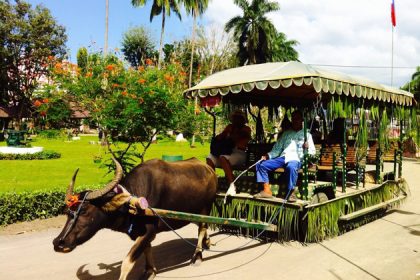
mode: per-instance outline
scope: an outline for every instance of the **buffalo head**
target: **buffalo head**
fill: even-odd
[[[68,187],[65,198],[67,217],[66,223],[61,233],[53,240],[54,250],[58,252],[70,252],[77,246],[90,239],[98,231],[108,225],[110,217],[109,212],[123,204],[122,200],[127,200],[130,194],[124,193],[117,195],[114,191],[122,177],[123,172],[121,166],[117,160],[113,158],[116,165],[116,171],[113,180],[101,189],[92,191],[87,191],[76,194],[73,194],[74,185],[78,170],[77,169]]]

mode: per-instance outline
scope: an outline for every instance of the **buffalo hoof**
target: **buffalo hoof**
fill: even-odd
[[[147,270],[147,272],[146,270],[142,279],[147,280],[151,280],[155,279],[156,275],[156,271],[152,270]]]
[[[205,249],[210,249],[211,243],[210,238],[205,238],[202,243],[202,247]]]
[[[193,256],[191,261],[191,265],[195,266],[199,266],[202,262],[202,252],[196,252]]]

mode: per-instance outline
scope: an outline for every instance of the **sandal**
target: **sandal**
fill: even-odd
[[[258,193],[253,196],[255,198],[273,198],[272,194],[270,194],[264,191],[262,191]]]

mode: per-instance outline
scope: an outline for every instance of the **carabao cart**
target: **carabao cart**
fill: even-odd
[[[324,136],[315,160],[305,153],[298,181],[299,197],[298,201],[291,203],[281,198],[260,199],[252,197],[258,190],[253,169],[247,170],[237,181],[239,193],[226,199],[224,182],[223,178],[219,178],[219,196],[213,207],[212,215],[218,217],[253,222],[274,224],[277,229],[275,235],[271,232],[269,236],[280,241],[295,239],[307,242],[316,242],[339,234],[377,218],[391,208],[397,207],[407,198],[408,187],[402,175],[402,159],[401,142],[403,138],[403,131],[416,128],[413,106],[415,101],[411,93],[366,79],[323,69],[297,62],[286,62],[251,65],[230,69],[211,75],[195,86],[185,91],[184,96],[190,99],[196,99],[206,111],[214,116],[212,107],[223,104],[229,108],[240,108],[257,117],[256,123],[261,123],[261,112],[270,115],[281,115],[297,108],[304,113],[304,122],[305,132],[312,128],[314,119],[320,120]],[[388,130],[391,122],[400,125],[399,145],[394,151],[393,170],[383,170],[382,155],[389,150],[388,139]],[[254,142],[248,145],[246,169],[271,147],[257,125]],[[325,143],[327,133],[335,119],[341,119],[344,123],[342,142],[335,145]],[[261,236],[261,230],[249,228],[237,229],[222,224],[218,227],[251,236]],[[374,149],[373,165],[366,165],[367,154],[371,157]],[[283,170],[276,170],[274,176],[280,178]],[[369,138],[372,134],[370,130],[375,130],[375,141]],[[281,194],[281,180],[279,180],[279,194]],[[213,134],[216,126],[214,117]],[[375,146],[368,144],[375,142]]]

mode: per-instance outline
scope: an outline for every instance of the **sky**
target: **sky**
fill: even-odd
[[[414,72],[416,66],[420,66],[420,0],[395,0],[397,25],[392,32],[390,0],[279,0],[280,11],[268,15],[278,31],[285,33],[289,39],[297,40],[299,44],[296,48],[301,62],[316,65],[335,65],[326,67],[332,70],[365,77],[381,83],[398,87],[406,83]],[[105,24],[105,0],[28,0],[33,5],[41,3],[49,9],[58,22],[66,28],[68,39],[67,45],[70,55],[70,60],[75,61],[77,50],[81,47],[87,47],[92,51],[102,50],[104,44]],[[143,8],[134,8],[129,0],[109,0],[109,36],[108,43],[110,51],[121,48],[122,34],[131,27],[140,25],[149,28],[158,46],[160,33],[161,17],[155,17],[151,24],[149,18],[151,1]],[[210,0],[209,8],[199,21],[202,26],[218,26],[222,31],[224,25],[230,18],[241,14],[241,10],[230,0]],[[169,43],[190,36],[193,20],[183,12],[181,22],[175,15],[167,19],[165,31],[165,42]],[[392,56],[394,68],[391,72]]]

